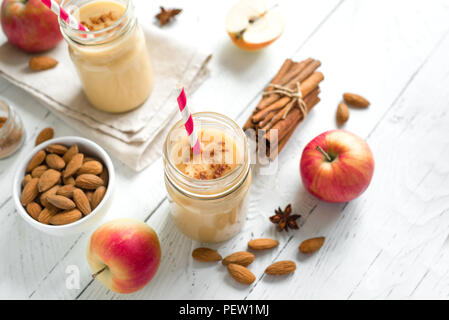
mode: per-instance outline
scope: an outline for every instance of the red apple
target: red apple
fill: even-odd
[[[300,165],[300,171],[303,183],[306,189],[313,195],[322,200],[329,202],[347,202],[353,200],[366,190],[372,178],[374,170],[374,161],[372,153],[368,145],[364,140],[349,132],[344,130],[333,130],[322,133],[311,141],[305,148],[302,154]]]
[[[48,50],[56,46],[62,39],[57,16],[39,0],[3,0],[1,11],[1,24],[4,32],[10,43],[27,52],[39,52]]]
[[[87,249],[87,259],[95,278],[99,279],[102,284],[113,291],[120,293],[132,293],[144,287],[154,276],[157,272],[161,257],[161,251],[158,237],[154,230],[146,224],[138,220],[132,219],[117,219],[104,224],[97,229],[91,236]]]

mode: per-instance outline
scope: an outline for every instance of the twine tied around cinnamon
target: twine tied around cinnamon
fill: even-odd
[[[307,108],[302,96],[301,90],[300,89],[300,85],[299,80],[296,84],[296,89],[290,89],[290,88],[275,84],[270,84],[267,86],[275,88],[271,90],[266,90],[263,92],[263,96],[274,94],[279,94],[282,96],[287,96],[293,99],[286,105],[284,113],[282,117],[283,121],[287,116],[288,114],[294,106],[297,106],[303,116],[303,120],[307,114]]]

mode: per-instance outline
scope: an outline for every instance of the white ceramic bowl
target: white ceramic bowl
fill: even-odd
[[[111,194],[113,190],[115,181],[115,173],[112,161],[104,149],[97,144],[87,139],[73,136],[68,136],[49,140],[35,147],[27,156],[22,159],[16,169],[13,184],[13,198],[17,211],[22,218],[34,228],[50,235],[59,236],[73,235],[90,229],[99,222],[109,208]],[[24,176],[26,167],[32,156],[41,150],[52,144],[61,144],[69,147],[74,144],[78,145],[79,150],[87,156],[91,156],[100,159],[108,170],[109,180],[106,193],[100,204],[87,216],[77,221],[70,224],[58,226],[43,224],[35,220],[29,215],[21,204],[20,200],[21,192],[21,183]]]

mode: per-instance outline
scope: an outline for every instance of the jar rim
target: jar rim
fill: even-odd
[[[95,45],[99,41],[103,41],[108,37],[95,37],[104,33],[108,34],[113,30],[121,25],[125,19],[127,19],[130,13],[133,8],[132,0],[126,0],[126,7],[125,11],[121,17],[116,21],[109,26],[105,28],[99,30],[93,31],[85,31],[76,29],[71,26],[65,21],[58,17],[59,24],[64,37],[69,37],[70,40],[85,45]],[[60,5],[64,9],[64,5],[68,2],[74,0],[62,0]],[[76,41],[72,37],[67,34],[66,29],[76,36]],[[93,0],[88,3],[98,1],[100,0]],[[129,21],[124,25],[124,27],[128,25]],[[113,0],[112,0],[114,2],[118,2]]]
[[[225,175],[215,179],[205,180],[197,179],[187,175],[179,169],[173,162],[170,153],[169,139],[174,130],[178,129],[184,125],[184,121],[182,119],[176,122],[169,131],[164,142],[163,153],[165,165],[165,175],[171,184],[184,194],[190,197],[199,198],[215,199],[226,195],[230,193],[240,186],[245,181],[248,176],[250,167],[249,154],[247,146],[247,137],[239,125],[232,119],[222,114],[214,112],[199,112],[191,114],[194,121],[203,117],[224,121],[225,124],[230,126],[239,136],[243,141],[243,160],[242,164],[237,166]],[[231,178],[234,183],[228,188],[224,188],[224,192],[209,194],[205,194],[189,191],[184,188],[181,189],[179,183],[174,183],[173,178],[184,180],[186,185],[193,189],[192,186],[194,184],[198,185],[198,190],[195,191],[205,190]],[[173,176],[167,172],[167,167],[172,170],[176,176]]]

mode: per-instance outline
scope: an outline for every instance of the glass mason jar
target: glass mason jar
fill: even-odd
[[[183,156],[178,157],[179,150],[175,147],[179,146],[179,141],[185,140],[188,147],[191,161],[193,156],[190,150],[183,121],[177,122],[169,132],[164,145],[164,162],[165,182],[173,221],[180,231],[190,238],[200,242],[219,242],[227,240],[234,236],[241,230],[246,219],[246,215],[249,199],[249,190],[251,182],[251,175],[249,155],[246,137],[242,129],[231,119],[221,114],[209,112],[201,112],[192,115],[195,127],[202,143],[202,148],[206,149],[203,144],[204,140],[203,134],[209,132],[213,136],[224,136],[231,141],[235,142],[233,149],[236,155],[230,158],[233,162],[231,170],[223,175],[213,179],[206,179],[200,175],[188,174],[180,170],[178,161],[182,162]],[[200,158],[204,157],[204,149]]]
[[[153,86],[153,73],[143,31],[137,21],[131,0],[62,0],[62,7],[89,27],[94,24],[99,28],[92,28],[87,32],[73,29],[63,20],[59,20],[62,33],[68,44],[70,56],[79,76],[85,93],[92,106],[100,110],[112,113],[119,113],[128,111],[136,108],[143,104],[150,94]]]
[[[0,159],[6,158],[11,155],[15,152],[22,146],[24,139],[25,134],[21,119],[10,104],[0,99]]]

